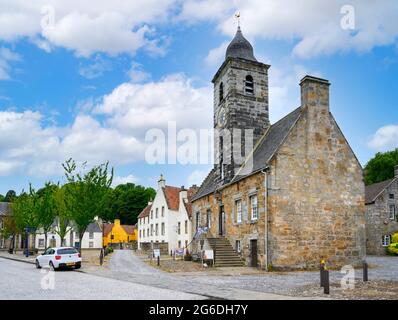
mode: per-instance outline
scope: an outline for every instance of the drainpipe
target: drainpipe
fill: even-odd
[[[265,255],[264,253],[265,259],[265,266],[267,270],[269,263],[269,252],[268,243],[269,219],[268,212],[269,214],[268,205],[268,174],[270,170],[271,169],[267,166],[264,170],[260,171],[264,174],[264,205],[265,225],[265,233],[264,237],[265,243],[264,247]]]

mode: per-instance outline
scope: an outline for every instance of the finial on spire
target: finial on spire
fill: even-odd
[[[240,15],[241,17],[239,10],[236,14],[235,12],[235,18],[237,19],[238,27],[239,29],[240,27]]]

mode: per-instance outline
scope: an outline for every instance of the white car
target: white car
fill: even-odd
[[[37,268],[39,269],[43,267],[48,266],[54,270],[61,268],[72,268],[79,269],[81,266],[81,260],[82,262],[81,256],[77,249],[72,247],[57,247],[55,248],[49,248],[42,254],[37,257],[35,263]]]

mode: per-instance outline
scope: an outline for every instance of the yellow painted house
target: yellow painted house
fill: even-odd
[[[113,224],[104,224],[103,243],[104,246],[108,246],[108,244],[117,243],[126,243],[139,240],[138,239],[137,233],[135,225],[121,225],[119,219],[115,219]]]

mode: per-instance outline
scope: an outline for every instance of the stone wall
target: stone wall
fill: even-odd
[[[251,176],[223,189],[218,200],[214,194],[212,194],[195,201],[193,205],[193,215],[200,211],[200,227],[206,226],[206,218],[207,210],[211,210],[211,226],[207,237],[217,237],[219,232],[219,215],[220,203],[224,205],[225,219],[225,235],[234,249],[236,246],[236,241],[241,241],[241,256],[246,260],[246,265],[250,266],[251,259],[250,258],[250,240],[257,240],[258,267],[265,268],[264,261],[265,242],[264,239],[265,231],[264,186],[264,176],[260,173]],[[252,222],[249,211],[249,197],[256,194],[258,198],[258,219]],[[240,199],[242,203],[242,223],[236,223],[235,202]],[[193,218],[193,227],[196,231],[196,222]],[[198,250],[197,246],[193,247],[194,252]]]
[[[397,209],[398,211],[398,179],[396,179],[376,200],[374,204],[368,204],[366,207],[366,218],[367,222],[366,227],[366,250],[368,255],[382,255],[386,254],[386,248],[382,246],[382,235],[391,235],[398,232]],[[396,216],[395,220],[390,220],[389,215],[389,205],[395,205],[396,209]],[[389,194],[394,194],[394,199],[389,198]]]
[[[270,210],[270,258],[273,266],[279,268],[318,268],[321,257],[325,258],[330,266],[337,267],[348,264],[358,265],[365,255],[365,222],[364,187],[362,169],[354,154],[329,111],[329,95],[328,82],[309,80],[302,82],[302,115],[271,163],[269,200]]]

